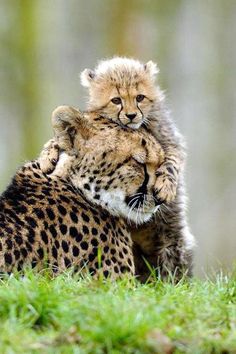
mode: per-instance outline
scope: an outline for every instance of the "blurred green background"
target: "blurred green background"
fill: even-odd
[[[0,0],[0,85],[1,89],[0,102],[0,186],[2,191],[17,167],[26,160],[37,156],[43,145],[52,135],[50,120],[51,111],[58,105],[68,104],[85,108],[85,93],[79,84],[78,73],[86,67],[94,67],[98,59],[119,55],[136,57],[143,61],[153,60],[157,62],[160,68],[159,83],[167,91],[167,98],[177,124],[187,140],[189,153],[186,173],[189,198],[189,221],[198,243],[196,251],[196,272],[201,275],[219,267],[231,267],[236,255],[236,216],[235,209],[236,187],[236,86],[236,0],[175,0],[171,1],[141,0]]]

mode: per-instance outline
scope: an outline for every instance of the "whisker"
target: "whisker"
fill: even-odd
[[[139,211],[140,205],[140,201],[139,203],[136,214],[136,226],[140,225],[139,224],[138,221]]]
[[[147,197],[148,196],[144,195],[144,199],[142,207],[143,207],[143,214],[145,212],[144,209]]]
[[[166,224],[167,222],[167,221],[164,216],[164,214],[160,208],[158,210],[159,212],[161,217]]]
[[[137,198],[132,198],[128,204],[128,207],[132,207],[133,203],[139,200],[139,197],[135,197]],[[136,203],[135,204],[136,206]]]
[[[144,117],[143,122],[144,125],[148,128],[148,127],[150,124],[149,118],[148,120],[146,117]]]
[[[138,200],[136,200],[134,204],[134,205],[131,206],[127,217],[128,219],[128,221],[129,219],[131,224],[132,220],[130,218],[130,215],[133,210],[136,206],[136,205],[138,202]]]
[[[139,193],[135,193],[135,194],[129,196],[129,198],[131,198],[142,195],[144,193],[140,192]]]
[[[166,211],[173,215],[174,213],[175,215],[174,211],[170,209],[167,205],[163,203],[161,206],[163,209],[166,209]]]

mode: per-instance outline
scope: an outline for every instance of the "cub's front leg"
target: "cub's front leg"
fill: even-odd
[[[157,117],[151,118],[149,124],[148,129],[161,145],[164,151],[165,156],[164,161],[161,165],[156,172],[157,180],[156,178],[155,189],[157,201],[161,204],[164,203],[170,203],[174,201],[176,197],[176,194],[179,181],[179,175],[183,172],[185,159],[185,146],[183,138],[168,115],[166,114],[164,109]]]
[[[54,170],[58,161],[59,157],[59,147],[58,143],[55,139],[51,139],[44,145],[43,149],[40,154],[38,160],[40,167],[43,173],[48,174],[52,173]]]
[[[67,131],[61,123],[63,121],[66,126],[68,122],[76,116],[81,113],[71,107],[67,106],[59,106],[53,111],[52,115],[52,119],[55,126],[62,126],[63,129],[60,128],[54,138],[49,140],[45,145],[38,159],[41,171],[46,174],[50,174],[54,172],[58,164],[60,152],[66,152],[66,158],[64,154],[65,165],[61,164],[59,169],[57,169],[57,175],[63,176],[66,175],[67,167],[70,166],[70,162],[73,157],[76,156],[76,152],[73,148],[72,140],[68,138],[69,134],[64,135]]]
[[[176,196],[177,188],[179,177],[179,172],[183,167],[183,163],[177,152],[173,150],[172,152],[168,151],[168,153],[165,152],[166,157],[164,163],[160,166],[156,172],[157,177],[154,188],[157,201],[161,204],[164,202],[168,203],[173,202]]]

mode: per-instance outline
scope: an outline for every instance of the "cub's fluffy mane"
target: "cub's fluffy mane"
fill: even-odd
[[[157,66],[154,62],[150,61],[144,64],[137,60],[131,58],[121,57],[115,57],[110,59],[100,61],[94,70],[86,69],[81,73],[81,84],[85,87],[90,87],[92,82],[103,81],[103,80],[115,82],[120,82],[127,83],[129,86],[143,79],[147,79],[154,81],[157,73],[160,71]]]

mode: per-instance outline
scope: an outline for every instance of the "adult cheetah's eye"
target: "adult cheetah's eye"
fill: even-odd
[[[121,98],[119,97],[115,97],[111,99],[111,102],[116,105],[118,105],[122,103]]]
[[[145,96],[141,94],[139,94],[138,96],[137,94],[136,101],[139,102],[140,102],[144,100]]]
[[[145,164],[146,158],[145,154],[141,155],[143,154],[138,154],[132,157],[133,162],[134,161],[139,165],[144,166]]]

